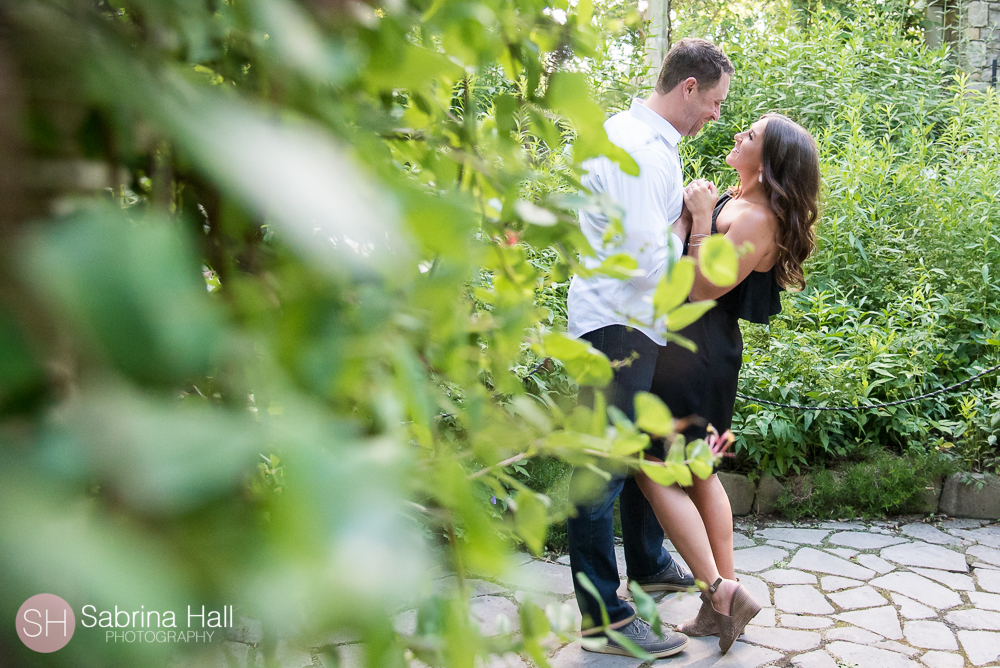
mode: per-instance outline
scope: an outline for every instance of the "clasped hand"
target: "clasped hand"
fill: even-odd
[[[710,218],[718,198],[718,191],[715,185],[711,182],[705,179],[698,179],[689,183],[684,189],[684,204],[695,218],[706,216]]]

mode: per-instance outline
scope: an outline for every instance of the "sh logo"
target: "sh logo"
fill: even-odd
[[[41,653],[49,653],[59,650],[69,642],[75,630],[75,616],[70,606],[61,598],[52,594],[39,594],[29,598],[19,609],[16,621],[16,630],[21,640],[28,648]]]

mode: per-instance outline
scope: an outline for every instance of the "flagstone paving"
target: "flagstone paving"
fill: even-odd
[[[808,584],[815,584],[817,580],[816,576],[805,572],[785,569],[774,569],[761,574],[762,578],[775,585]]]
[[[736,566],[742,583],[764,608],[725,657],[718,652],[718,638],[692,638],[685,652],[650,664],[634,658],[588,653],[577,643],[552,646],[548,659],[554,668],[647,668],[652,665],[681,668],[963,668],[1000,665],[1000,523],[975,520],[945,520],[931,524],[917,517],[889,522],[786,522],[736,519]],[[580,620],[566,559],[527,560],[497,582],[471,581],[471,614],[485,636],[518,632],[518,607],[528,599],[579,626]],[[702,601],[694,593],[658,595],[658,609],[664,624],[672,626],[694,617]],[[259,630],[231,634],[225,651],[241,666],[261,665],[245,647],[259,642]],[[281,668],[335,666],[319,648],[296,652],[286,646]],[[364,651],[354,638],[342,638],[332,643],[341,668],[362,668]],[[476,665],[480,668],[528,668],[534,665],[529,659],[510,654]],[[413,634],[417,618],[413,610],[401,613],[395,621],[398,634]],[[441,579],[435,590],[453,591],[455,580]],[[618,549],[621,574],[625,584],[623,550]]]

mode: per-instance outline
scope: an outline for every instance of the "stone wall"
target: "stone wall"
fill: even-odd
[[[944,480],[936,481],[933,488],[928,488],[923,495],[920,508],[913,508],[917,512],[942,514],[946,516],[992,520],[1000,520],[1000,477],[992,474],[973,474],[969,476],[955,474]],[[770,474],[762,477],[756,485],[745,475],[720,471],[719,478],[727,492],[734,516],[744,516],[752,513],[763,515],[774,513],[777,509],[777,501],[785,486]],[[811,480],[806,475],[802,482],[811,489]]]
[[[963,66],[970,74],[970,81],[978,83],[979,89],[991,83],[993,72],[993,60],[1000,58],[1000,0],[973,0],[966,5],[962,14],[962,29],[959,49]]]

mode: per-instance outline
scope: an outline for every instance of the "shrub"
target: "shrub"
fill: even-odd
[[[535,458],[527,462],[524,467],[525,471],[522,478],[525,485],[537,492],[547,495],[552,503],[551,507],[555,515],[565,517],[571,513],[569,498],[569,486],[572,467],[559,459],[547,458]],[[550,525],[546,540],[546,549],[556,552],[564,552],[568,546],[566,525],[565,521],[555,521]]]
[[[788,485],[777,501],[781,514],[793,519],[806,517],[851,518],[857,517],[868,518],[900,513],[919,508],[921,494],[939,478],[951,471],[950,467],[937,457],[924,455],[909,457],[897,457],[883,450],[876,450],[867,460],[842,466],[837,469],[817,468],[807,480],[799,479]]]

